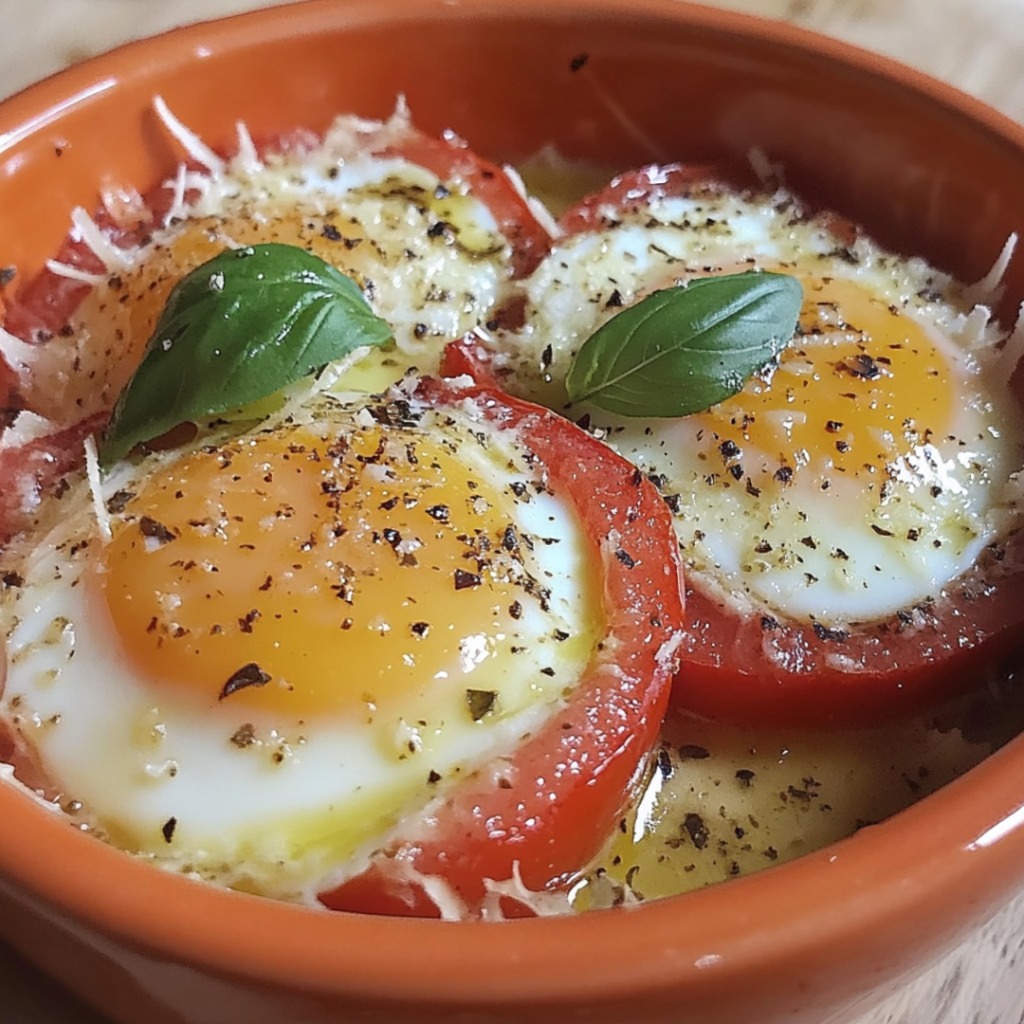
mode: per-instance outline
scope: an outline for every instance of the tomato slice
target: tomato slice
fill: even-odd
[[[8,539],[15,533],[31,525],[34,513],[45,493],[53,491],[63,476],[79,468],[83,460],[83,444],[87,438],[101,430],[106,420],[106,416],[94,416],[49,435],[36,438],[22,445],[0,448],[0,479],[4,482],[0,492],[0,541]]]
[[[368,871],[319,897],[326,906],[338,910],[440,917],[438,906],[428,897],[421,879],[441,880],[474,915],[486,894],[485,880],[506,880],[517,871],[528,890],[539,891],[566,885],[597,852],[613,826],[658,735],[675,666],[674,654],[682,612],[679,562],[670,517],[657,493],[633,466],[569,422],[548,410],[508,397],[487,383],[461,387],[455,382],[429,381],[421,386],[426,398],[442,404],[472,399],[495,424],[516,428],[543,467],[549,484],[579,516],[603,575],[606,632],[566,707],[512,755],[499,775],[486,769],[458,786],[425,824],[414,826],[375,856]],[[529,907],[519,903],[506,906],[510,916],[529,915]]]
[[[414,128],[397,129],[387,125],[364,134],[366,152],[382,157],[400,157],[429,171],[453,188],[473,193],[490,211],[499,230],[511,246],[510,266],[512,278],[524,276],[536,266],[550,247],[550,235],[504,169],[475,155],[464,142],[449,132],[442,138],[433,138]],[[2,328],[26,342],[44,344],[65,327],[91,288],[90,284],[46,268],[27,281],[16,281],[5,290]],[[128,249],[143,243],[156,224],[160,223],[171,201],[171,191],[161,186],[124,207],[115,195],[113,203],[93,214],[93,219],[113,245]],[[259,137],[255,143],[258,153],[291,153],[311,150],[323,140],[316,133],[300,128]],[[104,266],[94,252],[72,232],[63,240],[54,260],[86,274],[104,274]],[[4,428],[3,417],[9,418],[19,407],[17,372],[0,359],[0,434]],[[508,311],[495,310],[495,323]]]
[[[630,212],[656,199],[668,196],[686,194],[693,185],[704,185],[716,179],[712,166],[674,163],[665,165],[651,164],[618,175],[604,188],[585,196],[566,210],[559,219],[559,227],[568,235],[614,226],[617,213]]]
[[[398,155],[429,170],[444,182],[460,183],[488,207],[500,230],[512,247],[513,277],[526,277],[538,264],[550,248],[551,237],[505,169],[478,156],[457,136],[449,132],[439,139],[411,129],[409,136],[397,144],[378,151],[379,155]]]
[[[763,723],[817,727],[868,724],[890,716],[916,712],[963,688],[997,666],[1017,644],[1024,611],[1018,596],[1024,586],[1024,540],[1018,534],[986,550],[977,565],[931,598],[882,620],[840,631],[806,621],[788,621],[769,611],[750,611],[749,603],[728,601],[693,573],[687,574],[686,626],[673,702],[677,707],[712,718],[744,725]],[[584,198],[559,220],[567,235],[614,229],[623,219],[639,225],[648,219],[650,207],[661,199],[729,189],[736,179],[707,166],[672,165],[644,167],[617,177],[607,188]],[[841,244],[853,244],[858,227],[839,215],[829,213],[822,219]]]
[[[822,727],[868,725],[892,716],[918,712],[980,680],[985,672],[993,671],[1020,646],[1024,569],[1004,575],[999,559],[1024,560],[1021,540],[1014,538],[1011,548],[991,548],[971,571],[932,600],[885,620],[846,631],[782,621],[770,614],[739,614],[705,592],[690,578],[680,673],[672,698],[674,705],[711,718],[743,724],[758,723]]]

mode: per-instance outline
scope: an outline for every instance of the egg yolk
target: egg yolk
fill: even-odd
[[[304,216],[300,210],[292,206],[277,213],[265,212],[260,217],[196,217],[181,227],[169,241],[158,245],[133,269],[121,275],[120,291],[131,297],[128,341],[139,352],[154,331],[160,315],[175,284],[190,272],[227,249],[269,242],[288,244],[303,248],[349,273],[358,275],[360,260],[356,252],[363,240],[361,236],[356,244],[335,223],[337,216],[320,214]]]
[[[545,593],[523,563],[521,552],[528,544],[508,512],[517,499],[511,487],[501,491],[468,468],[457,443],[419,429],[376,425],[360,430],[281,428],[191,452],[152,474],[137,493],[118,492],[113,537],[106,550],[105,596],[120,643],[144,675],[196,693],[204,700],[305,715],[323,711],[365,715],[436,687],[473,687],[473,673],[517,643],[518,621],[532,604],[544,605]]]
[[[778,366],[767,379],[753,378],[742,391],[696,418],[708,435],[722,441],[719,451],[738,480],[746,476],[753,486],[770,488],[791,483],[799,472],[820,478],[833,473],[852,478],[883,472],[893,461],[946,432],[952,416],[954,398],[949,363],[920,324],[853,281],[831,277],[803,279],[805,297],[796,338],[782,354]]]

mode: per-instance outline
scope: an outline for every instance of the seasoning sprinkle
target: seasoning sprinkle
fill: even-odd
[[[497,702],[497,691],[471,689],[467,688],[466,693],[467,706],[474,722],[478,722],[495,711]]]
[[[271,680],[271,676],[265,672],[255,663],[251,662],[243,666],[232,675],[225,683],[218,696],[218,700],[223,700],[242,689],[255,686],[263,686]]]

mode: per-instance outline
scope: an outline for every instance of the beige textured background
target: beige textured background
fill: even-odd
[[[1024,121],[1024,0],[716,0],[716,5],[789,20],[897,58],[965,89],[1016,119]],[[269,0],[0,0],[0,98],[62,67],[126,41],[192,21],[270,5]],[[858,1024],[1023,1024],[1024,1012],[1024,897],[1004,909],[970,944],[954,952],[905,989],[889,998],[883,1007],[867,1013]],[[73,1001],[0,943],[0,1024],[108,1024],[102,1018]]]

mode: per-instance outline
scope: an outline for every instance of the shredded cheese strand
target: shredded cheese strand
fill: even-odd
[[[225,168],[225,162],[193,132],[182,123],[171,111],[162,96],[154,97],[153,108],[168,131],[191,157],[207,168],[212,176],[219,177],[223,175]]]
[[[263,169],[263,164],[259,157],[251,135],[245,123],[239,119],[236,123],[236,134],[238,146],[238,152],[235,160],[242,171],[248,174],[254,174]]]
[[[95,438],[90,434],[83,443],[87,477],[95,516],[100,535],[104,542],[109,542],[112,538],[110,519],[102,493],[102,480],[99,466],[98,453]]]

